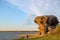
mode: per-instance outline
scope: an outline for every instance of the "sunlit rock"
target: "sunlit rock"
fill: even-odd
[[[38,26],[39,32],[39,34],[43,36],[44,35],[46,34],[53,29],[57,28],[56,27],[56,24],[57,26],[59,22],[56,16],[52,15],[46,15],[42,16],[37,16],[34,20],[35,23],[38,24],[39,28]]]

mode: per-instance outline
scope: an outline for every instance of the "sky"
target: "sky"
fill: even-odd
[[[36,26],[38,26],[35,22],[34,24],[34,19],[36,16],[49,15],[53,15],[57,16],[57,17],[59,20],[60,22],[60,0],[0,0],[0,31],[5,31],[10,30],[8,31],[15,30],[15,31],[19,30],[17,31],[22,30],[38,30],[38,27]]]

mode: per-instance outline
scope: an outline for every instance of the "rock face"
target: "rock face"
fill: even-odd
[[[39,25],[38,30],[39,28],[39,34],[41,35],[45,35],[46,34],[51,30],[57,27],[55,26],[58,25],[59,22],[56,16],[52,15],[45,15],[43,16],[37,16],[34,20],[34,22],[38,24]]]

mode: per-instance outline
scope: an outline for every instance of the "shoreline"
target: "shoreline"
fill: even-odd
[[[1,32],[40,32],[38,31],[0,31]]]

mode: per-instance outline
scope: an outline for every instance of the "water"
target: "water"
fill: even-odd
[[[18,38],[19,38],[21,37],[16,35],[27,34],[36,34],[38,32],[31,32],[33,31],[29,32],[25,31],[24,33],[24,31],[20,32],[11,32],[13,31],[8,32],[4,31],[6,32],[1,31],[3,32],[0,32],[0,40],[10,40]]]

